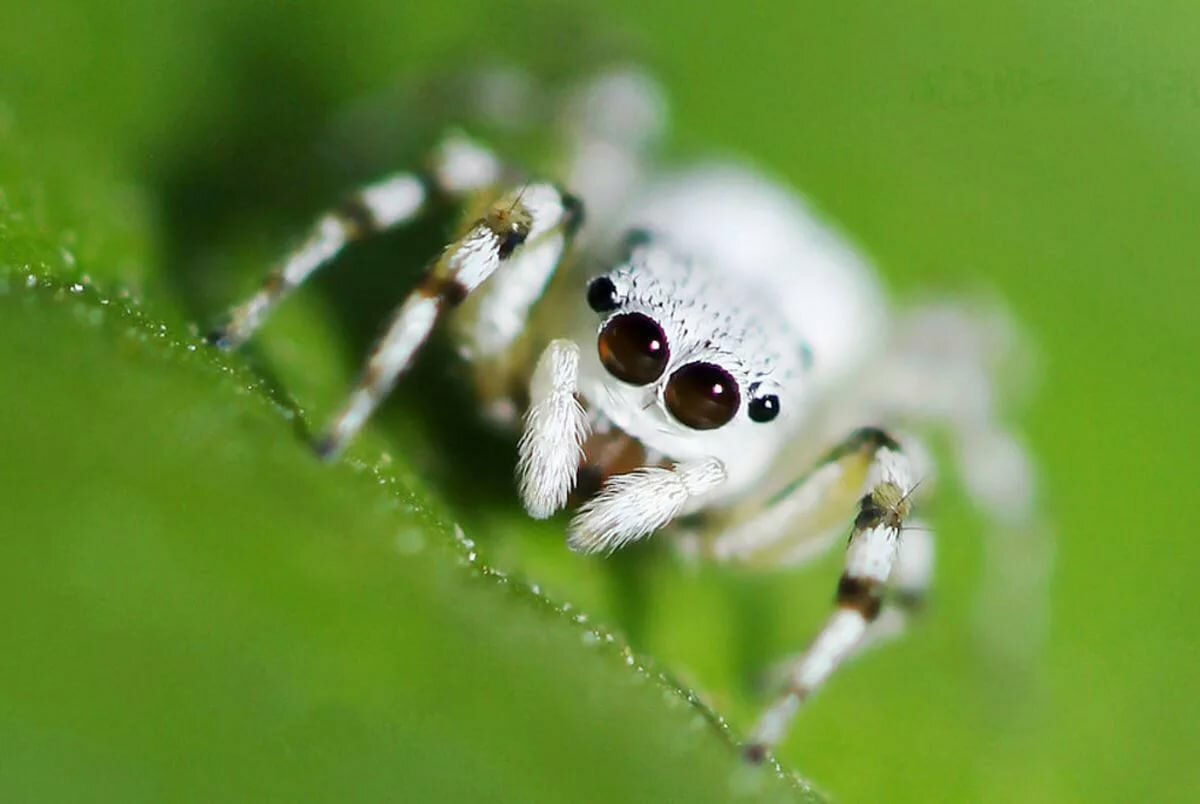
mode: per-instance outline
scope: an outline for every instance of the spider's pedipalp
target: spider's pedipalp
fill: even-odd
[[[552,515],[565,505],[574,486],[583,456],[583,444],[588,432],[586,413],[576,396],[579,348],[570,340],[555,340],[543,352],[533,376],[530,390],[531,402],[525,417],[525,428],[518,447],[519,455],[517,474],[521,498],[528,513],[535,518],[543,519]]]
[[[726,479],[725,467],[719,461],[710,458],[678,464],[673,467],[644,467],[629,473],[611,477],[599,493],[582,505],[570,525],[569,546],[579,552],[610,552],[646,536],[663,527],[684,512],[690,503],[720,486]]]

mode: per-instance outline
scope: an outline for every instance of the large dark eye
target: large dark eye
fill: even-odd
[[[720,367],[710,363],[697,362],[686,365],[673,373],[666,387],[665,401],[669,411],[678,421],[695,430],[706,430],[718,428],[729,422],[736,415],[740,402],[740,394],[736,383],[729,373]]]
[[[658,379],[662,374],[668,362],[669,352],[665,334],[656,322],[639,312],[614,316],[601,331],[598,343],[599,356],[606,369],[616,378],[633,385],[646,385]]]

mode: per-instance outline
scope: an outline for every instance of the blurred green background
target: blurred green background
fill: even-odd
[[[0,1],[0,401],[0,797],[7,801],[320,798],[563,801],[797,799],[799,783],[739,771],[724,734],[659,676],[629,672],[626,662],[662,667],[744,733],[762,699],[755,682],[764,664],[801,646],[827,612],[838,556],[800,573],[762,576],[681,567],[653,543],[603,563],[567,554],[560,522],[530,524],[511,495],[512,442],[472,425],[465,374],[440,345],[339,468],[325,469],[307,456],[300,422],[323,420],[344,390],[388,308],[444,234],[433,227],[362,249],[282,310],[253,348],[229,360],[197,347],[197,331],[246,290],[321,205],[360,180],[418,154],[448,110],[414,89],[461,64],[512,63],[549,78],[580,74],[613,59],[643,63],[666,85],[673,110],[671,156],[733,152],[800,186],[872,252],[897,296],[930,288],[999,291],[1026,326],[1041,355],[1041,387],[1021,422],[1040,464],[1056,538],[1045,641],[1026,666],[998,660],[976,618],[985,526],[948,482],[936,512],[940,562],[933,609],[906,640],[846,669],[803,714],[779,758],[839,801],[1182,801],[1200,798],[1200,657],[1192,567],[1200,554],[1188,509],[1197,443],[1197,211],[1200,207],[1200,6],[1183,2],[836,3],[492,2]],[[395,140],[372,138],[369,120],[390,107]],[[490,569],[450,534],[460,521]]]

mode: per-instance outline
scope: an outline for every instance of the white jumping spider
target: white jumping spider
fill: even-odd
[[[970,306],[949,302],[891,311],[867,262],[796,196],[743,167],[715,163],[675,172],[654,171],[649,164],[664,118],[656,86],[637,73],[617,71],[575,88],[557,114],[566,142],[560,186],[515,172],[481,144],[456,133],[442,142],[424,171],[400,173],[363,189],[316,223],[313,233],[213,337],[220,346],[234,348],[253,333],[277,303],[355,239],[411,222],[435,199],[462,204],[465,224],[400,307],[319,449],[331,456],[356,434],[406,369],[443,316],[476,372],[483,410],[492,418],[523,426],[517,470],[520,497],[531,516],[544,518],[577,501],[568,544],[580,552],[611,551],[671,525],[680,543],[703,557],[778,567],[801,564],[850,535],[834,611],[805,652],[791,664],[785,689],[753,729],[746,756],[756,760],[781,739],[800,704],[848,657],[901,627],[908,604],[921,598],[931,578],[933,551],[929,529],[912,525],[911,509],[931,488],[931,466],[914,433],[949,432],[976,503],[1009,520],[1030,515],[1030,487],[1021,450],[996,419],[987,368],[994,320],[977,317]],[[592,277],[587,283],[562,277],[567,264]]]

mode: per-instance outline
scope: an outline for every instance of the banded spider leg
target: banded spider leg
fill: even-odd
[[[494,354],[510,344],[560,262],[582,218],[582,202],[549,183],[505,181],[505,171],[492,153],[460,137],[451,137],[437,151],[428,174],[400,173],[357,191],[342,206],[321,216],[307,239],[270,274],[258,292],[231,312],[227,325],[209,338],[221,348],[234,348],[251,336],[278,303],[351,242],[413,221],[435,193],[456,200],[487,198],[485,210],[432,262],[424,276],[399,307],[366,364],[359,381],[316,448],[323,458],[333,457],[357,433],[408,367],[440,319],[474,292],[484,293],[466,346],[475,354]]]

